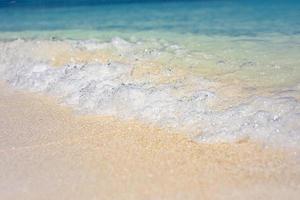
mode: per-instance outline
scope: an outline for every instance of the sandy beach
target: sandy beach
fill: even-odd
[[[103,118],[95,116],[81,116],[75,113],[70,109],[59,105],[55,99],[39,95],[15,91],[7,85],[1,84],[0,93],[0,130],[1,134],[0,143],[0,191],[1,199],[11,200],[16,199],[137,199],[266,199],[298,199],[300,192],[300,172],[295,153],[263,146],[249,141],[227,144],[202,144],[196,143],[177,133],[173,133],[137,122],[129,121],[122,121],[111,118]]]

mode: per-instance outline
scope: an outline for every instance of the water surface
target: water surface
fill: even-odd
[[[78,110],[105,115],[112,115],[124,118],[134,118],[168,127],[182,130],[198,141],[229,141],[244,138],[261,139],[265,141],[280,141],[285,144],[300,144],[299,130],[300,112],[300,1],[287,0],[285,1],[273,0],[260,1],[232,0],[156,1],[55,1],[17,1],[1,1],[0,7],[1,69],[4,79],[20,88],[60,95],[64,102],[75,106]]]

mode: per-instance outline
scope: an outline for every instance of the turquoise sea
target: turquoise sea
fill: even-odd
[[[300,144],[300,8],[300,0],[197,0],[185,1],[173,0],[52,0],[0,0],[0,33],[1,47],[0,66],[3,79],[19,88],[49,93],[60,97],[64,103],[72,105],[80,111],[136,119],[183,131],[196,140],[208,142],[237,140],[245,137],[286,145]]]
[[[104,1],[98,0],[60,0],[17,0],[13,1],[9,0],[1,0],[0,3],[1,8],[0,13],[0,31],[18,32],[21,31],[70,31],[74,30],[108,32],[138,32],[153,31],[158,32],[162,31],[183,34],[226,36],[258,36],[262,34],[274,34],[295,35],[300,34],[300,2],[295,0],[268,0],[264,1],[252,0],[196,0],[192,1],[144,0],[137,1],[123,0],[108,0]]]

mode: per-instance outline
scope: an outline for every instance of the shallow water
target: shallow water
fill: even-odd
[[[208,142],[219,142],[249,139],[261,140],[267,143],[296,146],[300,143],[300,90],[300,1],[229,1],[175,1],[169,2],[153,1],[145,3],[120,3],[113,1],[102,3],[94,1],[62,1],[58,3],[47,1],[23,1],[8,4],[2,1],[0,11],[0,51],[0,69],[3,79],[20,88],[49,93],[58,96],[66,103],[83,112],[137,119],[185,132],[197,141]]]

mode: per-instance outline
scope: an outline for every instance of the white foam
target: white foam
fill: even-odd
[[[219,102],[219,104],[228,99],[219,92],[218,88],[208,86],[215,82],[199,76],[185,77],[190,80],[156,84],[150,80],[132,78],[133,65],[116,62],[99,64],[95,63],[87,64],[80,63],[67,65],[60,67],[53,67],[46,61],[33,59],[27,56],[25,51],[20,47],[26,43],[13,42],[1,44],[1,73],[3,78],[16,87],[40,92],[44,92],[58,96],[66,103],[83,112],[94,113],[102,115],[111,115],[127,119],[136,119],[179,130],[185,132],[199,142],[230,142],[245,138],[260,140],[270,144],[277,144],[291,146],[300,145],[300,104],[298,99],[291,94],[296,91],[299,95],[299,86],[288,88],[285,92],[277,91],[269,95],[260,96],[256,95],[248,97],[230,106],[219,109],[213,106],[213,102]],[[114,39],[111,43],[123,51],[131,49],[129,42]],[[194,90],[188,90],[187,83],[194,84]],[[96,48],[97,44],[92,42],[92,49]]]

